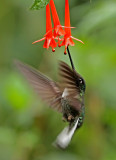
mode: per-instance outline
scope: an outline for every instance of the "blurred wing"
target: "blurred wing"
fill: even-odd
[[[62,80],[62,84],[61,82],[64,91],[63,94],[63,96],[67,95],[66,96],[70,101],[70,105],[75,109],[80,110],[81,108],[81,102],[82,101],[78,100],[80,96],[79,93],[80,95],[79,88],[79,81],[78,81],[81,76],[74,70],[73,70],[65,63],[61,61],[60,62],[59,67],[61,79]]]
[[[43,100],[49,105],[53,108],[54,108],[60,112],[62,112],[61,103],[61,93],[57,84],[48,78],[38,71],[31,67],[18,61],[15,61],[15,63],[18,68],[21,72],[26,78],[34,89]]]
[[[59,71],[60,69],[60,74],[64,88],[68,88],[68,91],[69,89],[71,93],[75,95],[75,93],[76,95],[78,91],[79,93],[79,89],[78,80],[80,77],[80,76],[76,71],[71,69],[67,64],[61,61],[60,60]]]

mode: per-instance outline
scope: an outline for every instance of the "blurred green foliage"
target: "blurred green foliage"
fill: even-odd
[[[55,53],[51,53],[51,49],[47,50],[42,48],[43,42],[41,42],[36,45],[32,45],[32,42],[43,37],[45,33],[45,8],[39,11],[30,11],[29,8],[32,4],[32,0],[25,1],[21,0],[10,0],[12,1],[5,0],[0,2],[0,82],[0,160],[60,160],[58,159],[68,160],[116,160],[116,80],[116,26],[116,1],[112,0],[108,1],[104,0],[92,0],[90,4],[90,0],[69,0],[70,5],[71,25],[76,27],[76,29],[72,29],[72,35],[84,41],[85,45],[75,42],[75,47],[70,47],[70,49],[77,71],[82,74],[86,81],[87,88],[85,98],[86,113],[85,122],[82,128],[75,134],[69,147],[64,151],[56,149],[51,145],[60,131],[62,130],[65,125],[62,121],[62,115],[47,107],[38,97],[20,73],[18,73],[13,63],[14,59],[18,59],[38,69],[45,74],[56,80],[58,79],[58,59],[63,60],[69,64],[69,58],[63,54],[65,48],[57,48]],[[62,25],[64,25],[64,2],[61,0],[54,0],[55,2]]]
[[[32,6],[31,7],[32,10],[38,10],[45,7],[49,2],[49,0],[35,0]]]

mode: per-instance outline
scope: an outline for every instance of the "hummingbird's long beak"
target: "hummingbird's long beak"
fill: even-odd
[[[53,145],[62,149],[65,149],[69,144],[75,131],[77,127],[79,118],[78,118],[72,128],[70,128],[70,124],[68,127],[64,128],[62,132],[57,136],[56,140],[53,144]]]

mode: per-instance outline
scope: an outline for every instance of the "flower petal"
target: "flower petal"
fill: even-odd
[[[50,0],[50,3],[52,14],[54,26],[54,37],[61,36],[59,35],[64,35],[65,33],[65,31],[63,30],[61,25],[60,22],[57,12],[55,5],[53,0]]]
[[[57,45],[56,41],[52,38],[50,44],[51,47],[53,48],[57,47]]]
[[[84,42],[79,39],[75,38],[76,37],[71,36],[71,38],[80,42],[84,44]]]
[[[52,26],[51,17],[49,4],[47,4],[46,9],[46,33],[51,30],[50,34],[51,32],[52,34]]]
[[[33,42],[32,44],[34,44],[38,42],[42,41],[46,39],[46,37],[44,37],[41,39]]]
[[[65,32],[71,36],[71,32],[70,23],[70,15],[69,8],[69,4],[68,0],[65,0]],[[68,27],[69,27],[69,28],[68,29]]]
[[[48,49],[50,45],[51,39],[52,38],[46,38],[45,42],[44,43],[43,48],[47,48]]]
[[[43,48],[47,48],[47,39],[46,39],[43,45]]]
[[[50,0],[50,4],[52,13],[53,21],[55,25],[60,25],[59,17],[58,16],[55,5],[53,0]]]

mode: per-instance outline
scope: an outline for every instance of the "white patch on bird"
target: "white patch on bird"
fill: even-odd
[[[66,88],[65,88],[63,93],[62,96],[63,97],[65,97],[69,95],[68,89]]]
[[[76,129],[78,124],[79,118],[78,118],[74,126],[70,129],[69,126],[65,128],[64,129],[57,137],[57,138],[54,144],[55,146],[59,146],[61,148],[65,149],[69,144]]]

